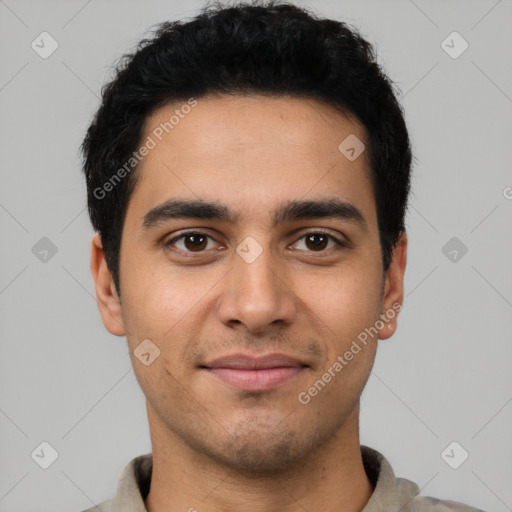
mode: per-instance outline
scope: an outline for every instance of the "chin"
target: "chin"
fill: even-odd
[[[285,453],[281,455],[275,452],[268,452],[259,448],[255,450],[244,449],[243,453],[232,453],[228,454],[224,453],[217,456],[216,461],[240,472],[253,475],[257,474],[264,475],[278,474],[291,469],[301,461],[304,457],[297,457],[297,453]]]
[[[282,431],[280,437],[276,433],[254,432],[236,435],[232,438],[224,439],[224,445],[216,442],[215,447],[203,447],[203,452],[217,462],[236,469],[241,472],[245,472],[253,474],[267,474],[278,473],[291,469],[302,461],[314,447],[303,440],[298,438],[296,433]],[[223,447],[222,451],[219,447]]]

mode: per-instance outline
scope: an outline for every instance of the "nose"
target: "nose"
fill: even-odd
[[[238,254],[233,255],[233,267],[224,280],[224,287],[217,303],[217,313],[220,321],[232,328],[242,327],[253,334],[260,333],[272,333],[293,322],[296,314],[297,306],[297,301],[284,269],[273,260],[270,249],[265,249],[254,261],[248,262]]]

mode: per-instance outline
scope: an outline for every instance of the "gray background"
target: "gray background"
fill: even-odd
[[[394,338],[380,342],[377,361],[362,400],[361,442],[379,450],[391,461],[396,474],[418,482],[423,494],[462,501],[492,512],[512,511],[512,379],[510,365],[512,358],[512,181],[510,147],[512,116],[512,0],[446,1],[320,1],[296,2],[313,8],[317,13],[352,23],[378,48],[379,60],[400,89],[416,157],[410,210],[408,214],[409,253],[405,281],[405,303]],[[112,496],[122,469],[134,456],[151,451],[144,399],[131,367],[126,340],[110,335],[101,324],[89,268],[91,229],[88,221],[78,148],[98,103],[101,85],[111,76],[109,67],[157,22],[194,15],[202,1],[48,1],[0,0],[0,107],[1,111],[0,272],[1,357],[0,365],[0,511],[79,511]],[[458,469],[451,469],[440,454],[454,440],[470,454]],[[455,30],[470,44],[459,58],[450,58],[440,43]],[[50,58],[42,59],[30,45],[45,30],[60,44]],[[58,459],[44,470],[30,456],[44,440],[58,452]],[[58,251],[43,261],[31,250],[43,236],[50,239]],[[459,238],[456,262],[444,246],[453,237]],[[469,251],[461,257],[461,242]],[[457,50],[460,42],[448,43]]]

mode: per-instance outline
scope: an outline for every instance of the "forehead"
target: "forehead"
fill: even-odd
[[[274,98],[259,96],[224,96],[202,97],[195,102],[176,102],[162,107],[146,119],[140,142],[153,146],[140,163],[137,171],[138,181],[128,208],[135,208],[139,215],[172,197],[218,201],[232,206],[243,214],[269,212],[284,199],[294,200],[336,195],[343,200],[355,203],[371,217],[375,213],[367,152],[363,151],[356,159],[347,159],[345,139],[360,145],[357,150],[367,145],[367,135],[363,126],[354,118],[345,116],[332,107],[314,100],[284,97]]]

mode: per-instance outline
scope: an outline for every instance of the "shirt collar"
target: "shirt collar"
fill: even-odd
[[[362,512],[384,512],[392,510],[399,510],[413,500],[419,492],[418,485],[408,480],[395,477],[392,467],[381,453],[361,444],[361,453],[365,470],[374,489],[370,499]],[[152,452],[134,458],[124,469],[118,482],[115,497],[111,500],[109,512],[147,512],[144,503],[149,491],[152,472]]]

